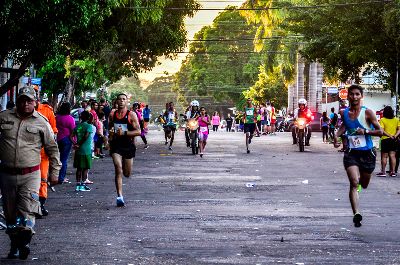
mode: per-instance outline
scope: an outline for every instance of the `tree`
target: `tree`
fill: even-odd
[[[304,9],[296,8],[289,9],[290,13],[286,22],[286,26],[290,30],[303,35],[305,41],[300,53],[310,61],[318,61],[324,64],[324,73],[330,77],[336,77],[345,82],[350,78],[360,82],[360,74],[375,71],[381,74],[382,82],[387,88],[394,90],[395,84],[396,69],[398,62],[400,27],[400,1],[374,1],[366,2],[362,0],[355,0],[350,3],[344,0],[310,0],[308,1],[292,1],[293,5],[300,4],[320,7]]]
[[[0,45],[0,60],[10,57],[17,63],[21,63],[20,69],[7,84],[0,89],[0,94],[4,93],[24,72],[26,67],[32,63],[38,66],[42,66],[56,57],[63,55],[66,61],[71,60],[71,66],[75,65],[75,60],[96,61],[97,67],[101,67],[105,77],[114,82],[124,75],[130,76],[141,70],[151,69],[157,61],[157,56],[166,55],[179,51],[185,46],[186,37],[183,22],[185,16],[191,16],[199,6],[195,0],[161,0],[157,1],[145,0],[135,0],[131,1],[117,0],[96,1],[92,0],[83,1],[73,0],[42,0],[32,5],[27,1],[14,1],[8,0],[0,11],[0,34],[6,38]],[[166,9],[177,6],[177,10]],[[66,69],[67,74],[71,69]]]
[[[123,78],[117,82],[108,87],[108,93],[110,94],[109,99],[111,100],[116,99],[117,95],[121,93],[127,94],[131,101],[132,102],[147,102],[148,100],[148,96],[145,90],[142,89],[140,85],[140,81],[135,77],[131,77],[129,78]]]
[[[212,95],[217,101],[226,100],[236,102],[243,96],[242,92],[252,85],[257,79],[259,61],[259,55],[253,53],[254,47],[252,40],[256,31],[256,26],[248,25],[244,17],[242,17],[236,9],[232,7],[228,7],[226,11],[220,13],[214,20],[212,25],[204,27],[195,35],[195,41],[190,46],[190,53],[183,64],[177,77],[178,85],[195,92],[200,96]]]

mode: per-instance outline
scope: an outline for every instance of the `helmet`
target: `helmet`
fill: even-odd
[[[302,104],[306,106],[307,106],[307,100],[303,98],[299,99],[298,102],[299,105]]]
[[[190,104],[190,106],[194,107],[195,106],[199,107],[200,103],[199,105],[199,101],[195,100],[193,100]]]

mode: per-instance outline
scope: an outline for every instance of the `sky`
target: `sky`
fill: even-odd
[[[154,78],[158,77],[167,76],[163,73],[166,72],[170,75],[175,73],[179,71],[182,61],[188,54],[182,53],[177,56],[178,57],[174,60],[160,58],[161,64],[155,67],[151,71],[144,73],[139,73],[138,75],[140,80],[143,87],[147,87],[151,82]],[[193,18],[186,18],[185,23],[188,34],[187,39],[193,39],[195,33],[199,31],[202,27],[207,25],[211,25],[215,17],[222,11],[216,10],[199,10]],[[197,0],[202,6],[202,8],[224,8],[229,5],[232,6],[240,6],[246,0]],[[188,51],[189,42],[185,50]]]

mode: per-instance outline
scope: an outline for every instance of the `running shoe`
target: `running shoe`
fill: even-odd
[[[360,213],[356,213],[353,218],[353,222],[355,227],[361,227],[362,215]]]
[[[247,154],[251,153],[250,152],[250,150],[247,150]]]
[[[390,175],[392,177],[396,177],[398,175],[394,172],[391,172]]]
[[[77,183],[75,190],[75,191],[79,192],[77,191],[80,191],[80,186],[82,185],[78,184]]]
[[[81,185],[80,186],[80,190],[78,191],[90,191],[91,190],[87,185],[83,184]]]
[[[384,172],[380,172],[375,175],[378,177],[386,177],[386,174]]]
[[[203,153],[200,153],[200,157],[202,158],[203,157]]]
[[[170,145],[168,149],[172,151],[173,150],[171,146]]]
[[[145,145],[144,149],[148,149],[149,147],[149,145]]]
[[[123,197],[117,197],[116,202],[116,206],[119,207],[124,207],[125,205],[125,203]]]
[[[360,193],[362,191],[362,187],[361,184],[358,184],[357,188],[357,192]]]

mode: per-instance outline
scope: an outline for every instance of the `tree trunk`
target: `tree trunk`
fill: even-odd
[[[4,95],[6,93],[10,90],[15,86],[18,86],[19,80],[24,74],[26,69],[30,64],[30,60],[27,60],[23,63],[22,63],[18,69],[6,68],[1,68],[0,71],[2,72],[6,72],[10,73],[10,79],[0,87],[0,96]]]
[[[70,102],[72,106],[73,102],[72,103],[73,99],[74,93],[76,79],[74,75],[71,75],[68,80],[64,91],[63,96],[61,100],[63,102]]]

